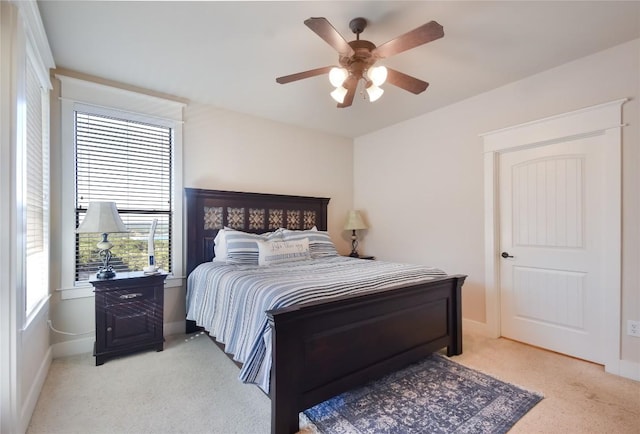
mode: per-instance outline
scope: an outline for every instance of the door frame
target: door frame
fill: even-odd
[[[500,337],[501,325],[500,302],[500,282],[499,157],[501,153],[554,144],[589,136],[603,136],[606,149],[604,165],[605,199],[603,224],[609,235],[603,241],[605,262],[604,267],[605,297],[607,301],[603,307],[604,328],[602,347],[604,352],[605,371],[620,375],[621,291],[621,214],[622,210],[621,191],[622,105],[629,99],[625,98],[481,134],[484,144],[484,165],[485,295],[486,333],[493,338]]]

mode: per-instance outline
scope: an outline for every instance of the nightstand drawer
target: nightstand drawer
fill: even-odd
[[[149,300],[153,301],[155,298],[155,289],[152,287],[147,287],[145,288],[130,288],[110,291],[104,293],[105,301],[105,306],[110,306],[122,304],[141,302],[145,303]]]

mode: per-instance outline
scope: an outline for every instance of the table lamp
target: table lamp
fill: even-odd
[[[356,232],[356,230],[367,229],[367,225],[363,221],[359,211],[357,210],[351,210],[348,215],[347,220],[344,227],[344,230],[352,230],[351,240],[352,238],[352,250],[349,256],[357,258],[359,257],[357,250],[358,242]]]
[[[97,279],[110,279],[115,277],[115,272],[109,262],[112,256],[110,250],[114,246],[107,238],[109,233],[118,233],[129,232],[119,216],[115,202],[90,202],[84,219],[77,229],[76,233],[102,233],[102,239],[97,245],[102,262],[102,266],[98,271],[96,275]]]

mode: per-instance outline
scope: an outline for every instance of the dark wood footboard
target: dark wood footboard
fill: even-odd
[[[457,275],[438,278],[423,284],[353,296],[343,297],[328,301],[293,306],[267,312],[273,330],[271,384],[270,391],[272,406],[272,434],[286,434],[298,432],[299,412],[338,394],[403,367],[445,347],[448,355],[462,354],[461,288],[466,276]]]

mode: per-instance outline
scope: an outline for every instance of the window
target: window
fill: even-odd
[[[111,265],[119,272],[126,270],[142,270],[147,264],[147,245],[149,230],[154,219],[158,219],[155,237],[156,264],[170,273],[166,281],[166,287],[179,287],[183,286],[182,213],[182,127],[184,102],[87,80],[70,75],[55,74],[60,83],[61,190],[60,217],[61,299],[71,299],[95,296],[87,279],[94,276],[99,267],[96,245],[100,239],[100,234],[77,235],[76,229],[83,218],[90,201],[112,201],[116,203],[121,218],[130,231],[125,234],[108,234],[113,244]]]
[[[74,111],[75,150],[75,223],[77,227],[84,217],[90,201],[112,201],[116,203],[120,216],[130,232],[122,234],[109,234],[109,240],[113,243],[111,264],[116,272],[142,270],[147,264],[148,235],[153,221],[158,220],[154,239],[156,265],[168,272],[173,271],[172,254],[174,207],[173,200],[173,147],[173,128],[151,120],[142,120],[125,112],[114,112],[106,115],[97,110],[86,109]],[[88,280],[99,269],[100,259],[96,245],[100,238],[99,234],[76,234],[75,282]]]
[[[48,89],[43,89],[30,50],[26,58],[25,91],[25,138],[22,153],[22,192],[24,216],[25,289],[25,310],[27,317],[49,293],[49,152],[48,129]]]

